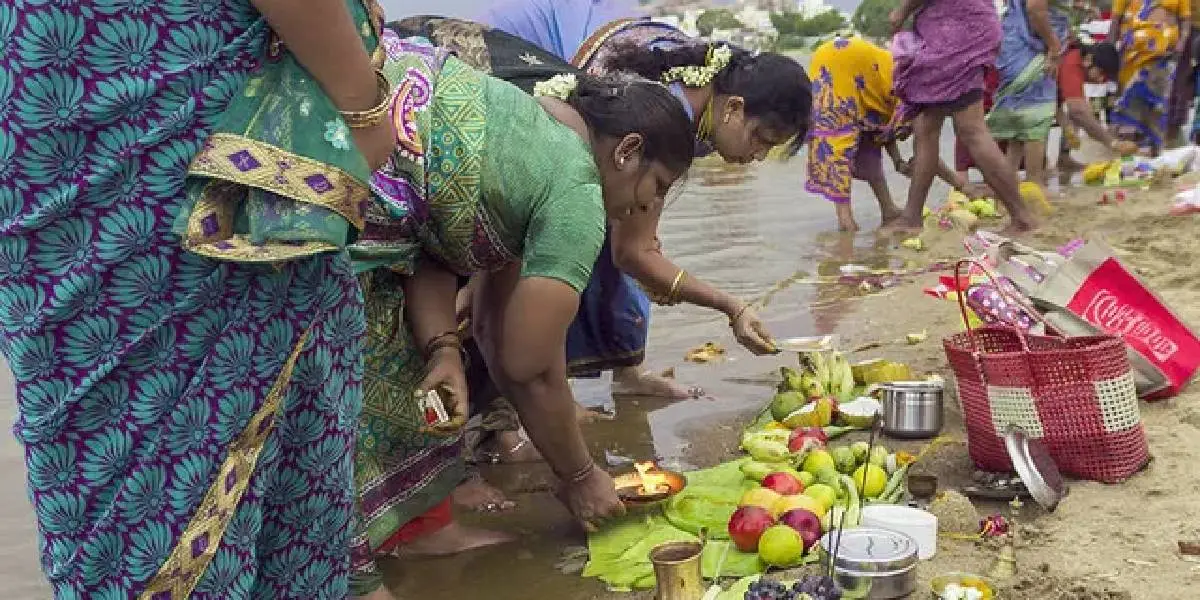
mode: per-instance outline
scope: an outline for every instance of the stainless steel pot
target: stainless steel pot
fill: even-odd
[[[943,403],[944,386],[941,382],[919,381],[881,383],[877,389],[882,406],[882,418],[884,433],[894,437],[915,439],[930,438],[939,434],[943,425]]]
[[[918,546],[915,540],[903,533],[868,527],[860,527],[839,532],[834,530],[824,535],[820,540],[822,562],[828,567],[831,560],[834,566],[834,580],[843,592],[842,599],[888,600],[907,597],[916,590],[916,566],[918,562]]]

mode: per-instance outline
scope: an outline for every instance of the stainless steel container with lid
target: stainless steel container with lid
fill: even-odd
[[[877,388],[882,406],[882,424],[885,433],[892,437],[917,439],[934,437],[940,433],[943,425],[943,405],[944,383],[934,381],[900,381],[880,384]]]
[[[918,543],[906,534],[875,528],[861,527],[842,531],[832,530],[820,539],[821,559],[827,570],[831,559],[834,566],[834,580],[843,591],[842,599],[888,600],[906,597],[916,590],[916,566],[918,562]],[[836,558],[831,554],[836,549]]]

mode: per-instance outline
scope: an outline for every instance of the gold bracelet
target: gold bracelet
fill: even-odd
[[[729,321],[729,326],[734,327],[747,310],[750,308],[750,304],[743,304],[742,306]]]
[[[680,298],[682,291],[682,282],[687,278],[687,273],[685,270],[681,269],[675,277],[666,298],[669,305],[679,304]]]
[[[347,126],[352,129],[362,129],[374,127],[381,124],[388,118],[391,102],[391,84],[381,70],[375,70],[375,75],[378,87],[378,93],[377,104],[373,107],[364,111],[339,111]]]

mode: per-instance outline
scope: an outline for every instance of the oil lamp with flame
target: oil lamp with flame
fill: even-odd
[[[686,485],[686,480],[681,474],[659,468],[654,462],[647,461],[634,464],[634,472],[616,476],[614,480],[618,495],[624,502],[631,504],[646,504],[658,502],[676,494]]]

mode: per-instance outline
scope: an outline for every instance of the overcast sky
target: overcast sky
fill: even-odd
[[[389,20],[394,20],[408,15],[425,14],[469,18],[478,16],[488,4],[490,0],[381,0],[382,5]]]

